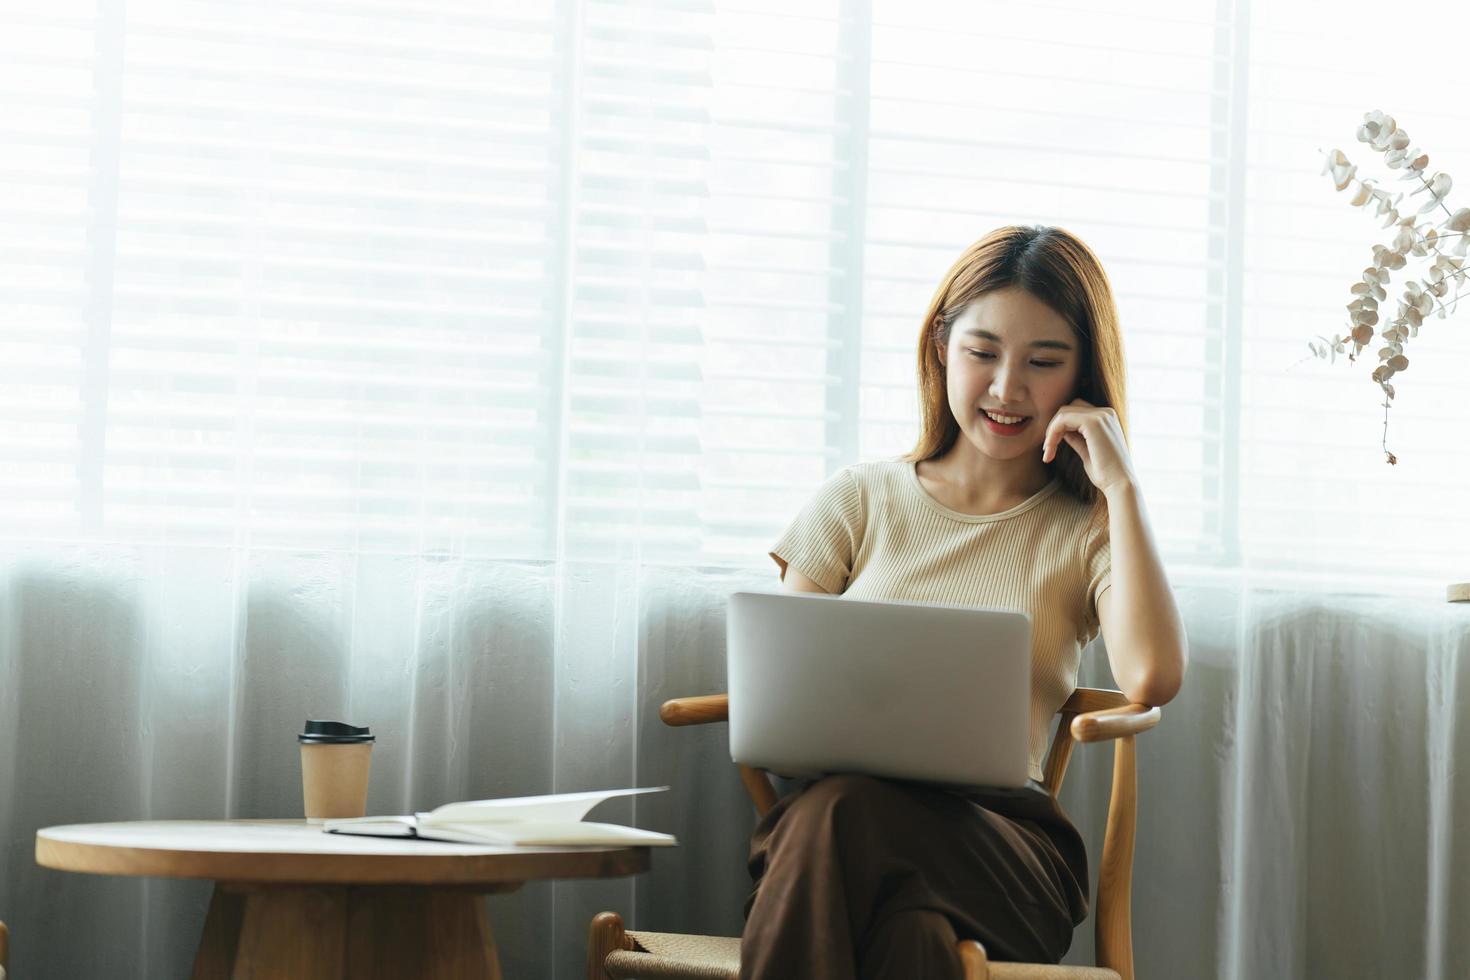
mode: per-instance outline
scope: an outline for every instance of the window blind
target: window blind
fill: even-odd
[[[590,1],[581,4],[574,72],[570,264],[568,269],[565,445],[562,553],[576,557],[665,558],[698,555],[700,544],[700,422],[704,409],[700,353],[704,341],[705,273],[709,218],[710,125],[712,84],[711,6],[694,0],[624,3]]]
[[[1366,371],[1304,362],[1307,338],[1341,329],[1340,309],[1380,233],[1317,173],[1317,151],[1339,144],[1368,169],[1372,154],[1351,138],[1364,108],[1389,109],[1451,174],[1465,152],[1463,108],[1434,95],[1439,62],[1395,80],[1357,69],[1376,56],[1369,32],[1327,29],[1311,8],[1228,1],[1107,5],[865,0],[554,0],[490,9],[468,3],[306,0],[243,7],[205,0],[68,3],[0,13],[0,341],[8,383],[0,397],[7,536],[681,562],[754,562],[824,477],[849,462],[900,455],[915,442],[917,322],[942,274],[965,246],[1002,223],[1061,224],[1090,242],[1107,266],[1124,320],[1134,457],[1158,536],[1170,561],[1317,571],[1453,569],[1470,532],[1455,508],[1468,465],[1458,446],[1467,333],[1454,321],[1431,320],[1411,348],[1388,439],[1400,462],[1387,468],[1376,445],[1382,410]]]
[[[859,342],[859,316],[848,295],[861,270],[851,266],[852,227],[864,208],[848,186],[859,165],[848,156],[856,97],[849,79],[857,67],[849,43],[855,15],[834,0],[792,6],[769,0],[718,5],[715,40],[715,100],[711,134],[712,170],[704,390],[701,556],[706,560],[764,560],[765,549],[827,474],[856,457],[842,442],[857,435],[858,418],[833,402],[856,385],[850,364]]]
[[[1086,240],[1099,255],[1111,279],[1123,323],[1133,452],[1158,537],[1171,556],[1216,561],[1222,554],[1221,509],[1227,505],[1222,477],[1223,339],[1227,330],[1224,261],[1227,220],[1224,207],[1229,148],[1224,112],[1230,87],[1229,23],[1216,20],[1214,3],[1112,6],[874,3],[862,388],[862,453],[875,458],[912,449],[917,425],[914,363],[921,318],[939,280],[963,248],[998,225],[1039,223],[1063,226]]]
[[[1320,152],[1340,147],[1366,176],[1404,197],[1399,211],[1412,215],[1423,199],[1354,134],[1367,109],[1387,110],[1430,157],[1430,173],[1441,169],[1460,179],[1470,172],[1465,108],[1441,94],[1452,79],[1448,66],[1432,62],[1411,73],[1364,71],[1381,53],[1374,40],[1300,6],[1255,5],[1251,12],[1248,176],[1240,420],[1242,560],[1255,568],[1463,580],[1470,547],[1470,516],[1463,504],[1470,460],[1466,452],[1466,376],[1470,347],[1464,310],[1447,320],[1430,317],[1405,349],[1411,367],[1393,379],[1397,395],[1388,411],[1387,445],[1399,462],[1388,466],[1383,448],[1383,394],[1369,378],[1383,342],[1376,337],[1354,365],[1311,360],[1306,340],[1345,332],[1349,289],[1371,262],[1373,244],[1388,244],[1393,234],[1368,212],[1348,206],[1350,192],[1338,193],[1320,170]],[[1405,283],[1424,272],[1423,264],[1393,272],[1380,312],[1388,323]],[[1470,27],[1470,12],[1447,8],[1435,31],[1453,37]],[[1449,197],[1450,209],[1470,205],[1457,189]],[[1438,209],[1418,220],[1440,224],[1449,215]]]
[[[32,11],[13,10],[0,16],[0,142],[0,304],[0,459],[0,493],[6,501],[5,522],[11,528],[75,527],[83,493],[77,453],[86,426],[88,270],[91,250],[86,220],[91,198],[106,191],[92,169],[95,129],[101,116],[96,76],[99,29],[96,4],[60,3]]]
[[[525,4],[506,17],[448,5],[143,3],[97,34],[93,70],[89,146],[99,147],[84,210],[47,211],[90,245],[85,295],[68,295],[72,318],[85,312],[87,334],[77,353],[90,374],[69,393],[100,405],[75,440],[47,439],[47,451],[74,473],[76,513],[55,516],[54,530],[196,542],[236,541],[309,547],[545,549],[550,529],[542,504],[550,484],[541,433],[555,379],[547,342],[556,327],[549,298],[558,249],[559,60],[552,7]],[[80,98],[60,87],[49,98]]]

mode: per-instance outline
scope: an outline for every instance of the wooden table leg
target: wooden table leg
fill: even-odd
[[[471,892],[421,889],[355,888],[350,907],[350,936],[345,977],[373,980],[408,977],[442,980],[502,980],[497,952],[482,896]]]
[[[243,895],[225,890],[224,886],[215,883],[192,974],[193,980],[230,980],[236,956],[246,900]]]
[[[391,978],[420,978],[424,980],[501,980],[497,952],[481,894],[494,888],[464,889],[403,886],[296,886],[236,885],[217,883],[194,966],[193,980],[282,980],[305,977],[339,977],[352,980],[387,980]]]
[[[282,980],[289,977],[333,978],[342,976],[347,942],[347,888],[337,886],[286,887],[247,892],[232,980]]]

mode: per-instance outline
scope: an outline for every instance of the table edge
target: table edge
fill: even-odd
[[[289,851],[232,851],[133,846],[66,841],[47,836],[48,831],[110,824],[71,824],[37,829],[34,860],[41,867],[74,873],[268,883],[321,884],[502,885],[533,880],[622,877],[647,871],[651,864],[650,848],[642,845],[592,850],[501,852],[478,854],[354,854]],[[135,821],[139,823],[166,823],[171,821]]]

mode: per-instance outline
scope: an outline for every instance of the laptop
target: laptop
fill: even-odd
[[[730,748],[733,761],[795,778],[849,772],[969,787],[1020,788],[1027,784],[1029,768],[1030,618],[1021,611],[896,601],[872,601],[784,591],[733,593],[728,604],[727,637]]]

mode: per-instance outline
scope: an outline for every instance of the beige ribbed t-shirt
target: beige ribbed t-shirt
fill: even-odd
[[[1032,630],[1030,776],[1040,781],[1051,719],[1075,689],[1081,650],[1098,632],[1097,599],[1110,585],[1110,549],[1105,509],[1079,501],[1056,480],[1021,504],[994,515],[967,515],[944,507],[921,486],[913,463],[897,460],[850,465],[827,480],[770,550],[783,576],[789,564],[829,592],[861,599],[904,600],[1018,609],[1030,614]]]

